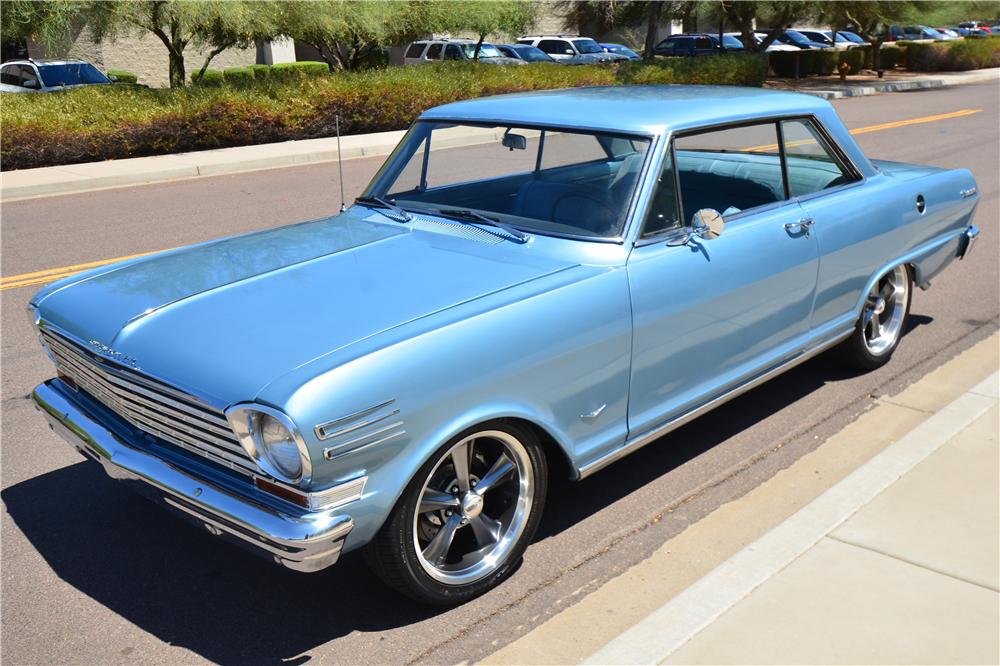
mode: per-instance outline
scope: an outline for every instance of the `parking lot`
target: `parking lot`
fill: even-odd
[[[381,587],[355,555],[322,574],[306,575],[286,571],[210,539],[113,483],[46,429],[26,398],[32,387],[53,371],[29,329],[23,306],[45,278],[85,264],[333,214],[340,204],[336,164],[324,164],[5,203],[2,212],[2,276],[21,278],[2,290],[2,502],[2,660],[9,663],[240,662],[455,663],[488,655],[633,564],[715,508],[746,493],[838,431],[871,405],[873,396],[898,390],[997,330],[1000,302],[997,251],[1000,184],[1000,90],[993,83],[841,100],[834,105],[869,157],[973,170],[982,196],[976,220],[983,233],[973,255],[938,277],[930,291],[915,293],[909,330],[891,364],[863,377],[848,374],[822,356],[760,387],[579,484],[554,479],[542,526],[517,575],[484,597],[455,610],[423,609]],[[344,162],[347,197],[356,196],[380,164],[381,157]]]

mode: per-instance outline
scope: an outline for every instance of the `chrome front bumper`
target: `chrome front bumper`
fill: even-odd
[[[51,428],[85,456],[100,463],[110,477],[127,482],[137,490],[175,510],[185,517],[201,525],[210,533],[251,549],[290,569],[308,572],[320,570],[335,564],[354,523],[352,517],[331,511],[293,515],[259,504],[215,486],[129,444],[85,411],[74,397],[73,391],[56,378],[38,386],[31,395],[36,407],[46,418]]]

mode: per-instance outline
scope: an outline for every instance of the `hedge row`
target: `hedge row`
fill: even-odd
[[[324,76],[305,76],[291,83],[273,75],[282,68],[270,67],[270,76],[251,87],[197,85],[178,89],[147,89],[118,86],[90,86],[51,95],[7,95],[0,110],[3,135],[0,144],[0,162],[5,170],[332,136],[338,113],[344,135],[406,128],[423,110],[445,103],[480,96],[532,90],[632,83],[724,83],[762,86],[766,73],[766,63],[758,57],[734,55],[649,64],[629,64],[623,67],[542,65],[511,67],[452,62]]]
[[[109,69],[106,73],[109,78],[114,77],[114,80],[119,83],[124,83],[135,84],[138,80],[138,76],[134,73],[128,71]]]
[[[990,37],[983,39],[970,39],[958,41],[926,43],[920,42],[911,42],[905,45],[905,64],[908,69],[918,71],[962,71],[1000,66],[1000,37]]]
[[[329,68],[326,63],[314,61],[303,61],[298,62],[269,65],[260,64],[243,67],[234,67],[223,70],[206,69],[203,73],[199,71],[192,72],[191,79],[193,84],[211,87],[218,87],[225,84],[241,87],[248,87],[262,81],[293,81],[303,77],[312,76],[326,76],[329,72]]]

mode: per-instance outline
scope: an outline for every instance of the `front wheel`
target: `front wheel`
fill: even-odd
[[[412,480],[380,532],[366,548],[367,561],[375,573],[387,583],[417,601],[440,605],[460,604],[488,591],[512,572],[537,528],[545,498],[547,471],[545,456],[534,432],[518,424],[498,420],[463,432],[437,451]]]
[[[887,363],[900,342],[909,312],[913,283],[908,267],[900,264],[877,281],[867,296],[863,310],[854,332],[841,346],[842,355],[848,363],[863,370],[873,370]]]

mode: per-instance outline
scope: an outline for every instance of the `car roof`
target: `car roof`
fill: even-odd
[[[1,65],[11,65],[15,64],[24,65],[28,65],[32,64],[37,65],[50,65],[73,64],[90,64],[89,62],[81,59],[11,59],[13,60],[4,61]]]
[[[728,86],[672,85],[631,85],[549,90],[493,96],[456,102],[432,108],[421,115],[423,120],[459,120],[488,123],[551,126],[632,133],[659,134],[674,128],[710,125],[791,114],[808,114],[829,107],[829,103],[815,96],[774,90]]]

